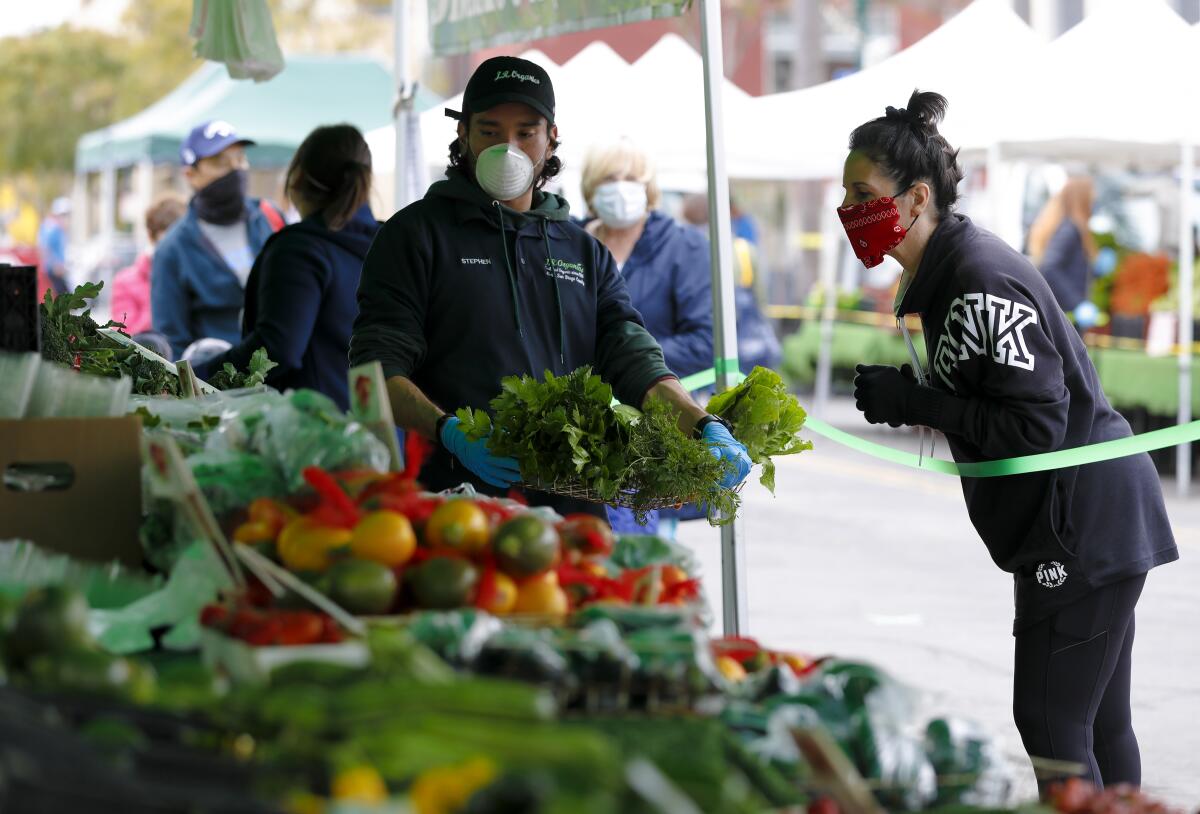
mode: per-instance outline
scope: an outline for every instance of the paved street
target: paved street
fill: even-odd
[[[975,718],[1001,739],[1015,765],[1026,766],[1017,731],[1011,721],[1012,581],[995,567],[969,521],[957,479],[878,461],[817,437],[815,450],[780,462],[775,499],[759,485],[748,486],[744,496],[751,634],[771,645],[814,654],[831,653],[873,661],[924,693],[928,714],[953,713]],[[1146,788],[1177,805],[1200,806],[1200,516],[1200,487],[1186,501],[1174,497],[1175,483],[1167,481],[1168,507],[1182,560],[1152,572],[1138,608],[1134,666],[1134,722],[1141,742]],[[847,399],[837,399],[821,417],[844,430],[916,452],[914,432],[867,426]],[[699,521],[683,525],[679,538],[699,554],[709,590],[719,607],[719,535]],[[1031,771],[1023,771],[1019,792],[1026,798],[1036,795]],[[949,457],[943,439],[936,455]]]

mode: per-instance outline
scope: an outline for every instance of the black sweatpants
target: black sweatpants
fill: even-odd
[[[1015,636],[1014,718],[1029,756],[1079,763],[1085,767],[1084,778],[1098,786],[1122,783],[1141,784],[1141,764],[1138,744],[1132,727],[1130,706],[1131,654],[1134,637],[1134,610],[1146,578],[1144,574],[1098,589]]]

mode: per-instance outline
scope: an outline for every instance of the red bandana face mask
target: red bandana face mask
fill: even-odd
[[[860,204],[838,208],[837,212],[855,253],[867,268],[872,268],[883,262],[885,254],[900,244],[907,234],[907,229],[899,224],[899,212],[893,197],[882,197]]]

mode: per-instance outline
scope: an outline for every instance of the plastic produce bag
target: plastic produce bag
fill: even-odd
[[[924,744],[925,751],[938,776],[937,805],[962,804],[996,807],[1001,806],[1007,798],[1011,783],[1008,769],[998,755],[995,743],[980,726],[971,721],[955,718],[940,718],[930,721],[926,728]]]
[[[150,649],[154,643],[152,631],[164,627],[172,628],[163,638],[163,644],[173,649],[193,649],[199,645],[200,636],[199,615],[202,608],[217,599],[218,593],[233,586],[228,573],[208,544],[197,542],[191,544],[179,558],[166,583],[158,590],[124,607],[107,610],[93,610],[88,625],[101,645],[114,654],[125,654]]]
[[[275,462],[290,492],[305,487],[303,472],[310,465],[330,471],[368,468],[383,472],[387,471],[390,463],[390,454],[383,443],[359,424],[348,418],[331,399],[315,391],[302,390],[289,393],[284,399],[265,410],[251,442],[252,447]]]
[[[409,623],[408,631],[418,642],[431,649],[449,663],[455,665],[469,664],[477,658],[485,642],[505,627],[500,620],[484,612],[470,609],[444,612],[421,612]]]
[[[629,534],[618,537],[610,558],[611,562],[624,570],[638,569],[653,565],[676,565],[692,575],[696,569],[696,563],[690,552],[682,546],[653,535]]]
[[[151,594],[160,587],[162,580],[133,572],[116,562],[102,565],[77,561],[66,555],[45,550],[28,541],[0,541],[0,595],[15,599],[21,598],[30,590],[47,585],[68,585],[81,591],[92,608],[118,608]]]
[[[284,58],[277,42],[270,11],[266,0],[194,0],[192,21],[189,34],[197,40],[195,50],[197,56],[226,64],[230,76],[235,79],[252,79],[258,82],[269,80],[284,69]]]

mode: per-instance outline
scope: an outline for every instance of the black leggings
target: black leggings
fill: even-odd
[[[1060,612],[1016,634],[1014,696],[1014,717],[1028,755],[1078,763],[1086,768],[1083,777],[1098,786],[1122,783],[1141,784],[1141,764],[1138,744],[1132,727],[1130,706],[1131,654],[1134,637],[1134,610],[1145,581],[1145,573],[1096,590]]]

